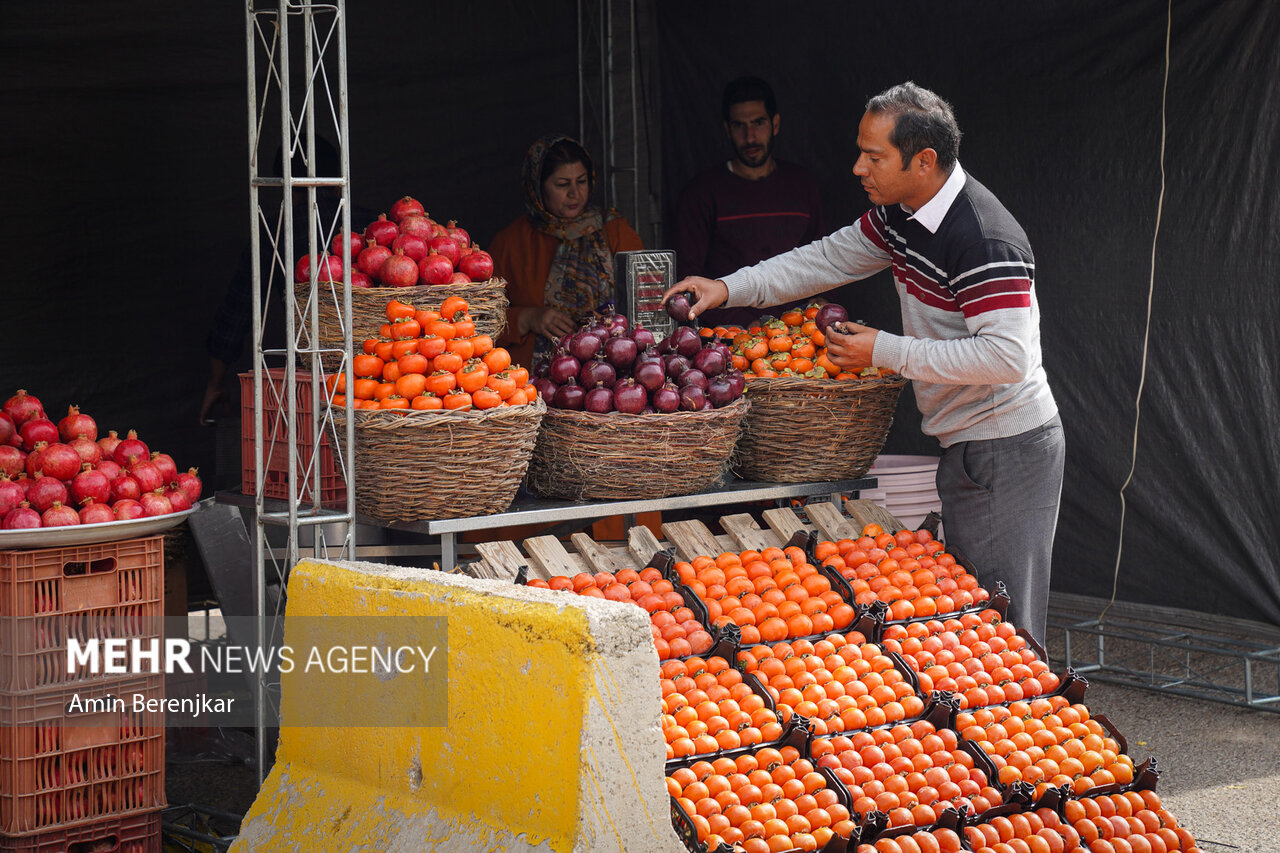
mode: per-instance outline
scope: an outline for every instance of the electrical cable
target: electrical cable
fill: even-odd
[[[1142,396],[1146,378],[1155,276],[1156,254],[1166,188],[1165,158],[1167,129],[1167,95],[1170,66],[1170,53],[1172,18],[1172,0],[1168,0],[1164,54],[1165,63],[1160,114],[1160,154],[1159,159],[1160,187],[1156,209],[1156,217],[1151,249],[1150,269],[1144,332],[1138,389],[1135,396],[1135,409],[1130,469],[1119,491],[1121,511],[1111,598],[1098,616],[1100,622],[1116,600],[1123,547],[1126,515],[1125,491],[1132,481],[1136,468]]]

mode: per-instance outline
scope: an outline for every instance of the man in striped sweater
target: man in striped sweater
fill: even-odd
[[[1044,639],[1052,547],[1061,492],[1065,447],[1057,409],[1042,366],[1033,256],[1025,232],[994,195],[960,167],[957,159],[960,133],[949,105],[935,94],[908,81],[870,99],[858,131],[859,157],[853,169],[874,205],[859,221],[819,240],[717,279],[686,277],[669,292],[693,291],[696,315],[716,305],[766,306],[805,297],[890,267],[901,304],[903,336],[850,323],[845,334],[826,335],[831,359],[849,371],[872,365],[891,368],[912,380],[925,432],[937,438],[943,448],[937,478],[947,542],[972,562],[986,586],[1004,579],[1012,597],[1011,620]]]

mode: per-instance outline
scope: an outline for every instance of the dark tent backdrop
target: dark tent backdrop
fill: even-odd
[[[927,3],[894,4],[652,3],[658,31],[643,60],[656,79],[644,89],[660,108],[661,188],[667,219],[684,180],[727,156],[717,110],[721,85],[731,76],[753,72],[773,80],[784,118],[778,151],[819,173],[830,228],[851,222],[868,204],[851,175],[856,121],[867,96],[909,77],[953,101],[964,133],[961,162],[999,195],[1025,226],[1036,251],[1046,365],[1063,413],[1069,444],[1064,503],[1055,556],[1056,588],[1108,597],[1120,538],[1120,490],[1129,469],[1160,183],[1161,110],[1167,2]],[[139,2],[109,8],[83,1],[11,8],[0,41],[6,65],[0,96],[7,127],[0,137],[2,225],[12,244],[3,282],[0,394],[25,386],[56,406],[79,403],[109,428],[134,428],[185,463],[214,468],[217,433],[194,425],[207,362],[202,340],[247,236],[245,35],[240,5]],[[1174,4],[1167,114],[1166,185],[1156,247],[1151,329],[1134,476],[1128,491],[1118,598],[1280,622],[1280,585],[1272,545],[1277,510],[1276,264],[1280,169],[1271,153],[1280,147],[1280,9],[1246,0],[1191,0]],[[352,187],[355,204],[380,210],[404,192],[422,198],[433,214],[456,218],[483,242],[519,212],[518,167],[529,140],[550,129],[576,130],[576,3],[477,2],[420,7],[365,1],[349,4]],[[888,282],[880,277],[845,289],[856,316],[892,330],[897,317]],[[936,452],[907,399],[899,412],[889,451]],[[221,457],[218,485],[238,482],[238,468]]]

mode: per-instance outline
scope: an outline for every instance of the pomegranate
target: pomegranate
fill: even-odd
[[[186,472],[179,474],[176,481],[178,485],[186,494],[189,500],[193,504],[199,500],[202,492],[202,484],[198,476],[198,469],[193,467]]]
[[[425,216],[425,211],[423,205],[415,199],[407,195],[393,203],[390,209],[390,216],[392,220],[398,223],[402,222],[407,216],[414,215]]]
[[[144,514],[144,510],[141,504],[135,499],[120,499],[113,502],[112,509],[116,520],[130,520],[142,517]]]
[[[74,450],[83,462],[95,465],[102,460],[103,456],[101,447],[94,441],[81,434],[76,438],[69,442],[68,446]]]
[[[360,270],[356,269],[351,272],[351,284],[352,288],[369,288],[373,286],[373,282],[371,278]]]
[[[56,502],[66,503],[69,498],[68,490],[62,482],[53,478],[37,474],[27,490],[27,500],[35,510],[42,513]]]
[[[377,220],[367,226],[364,232],[365,239],[374,241],[378,245],[389,247],[399,233],[399,229],[395,222],[387,220],[386,214],[380,214]]]
[[[138,500],[142,493],[138,481],[131,474],[123,473],[111,481],[111,493],[110,498],[113,503],[124,499]]]
[[[719,408],[727,405],[737,398],[733,388],[733,384],[726,375],[722,374],[710,380],[706,389],[706,396],[715,408]]]
[[[595,357],[600,351],[602,347],[601,341],[586,330],[580,330],[570,338],[568,347],[570,354],[583,363]]]
[[[121,440],[115,430],[110,430],[107,436],[98,439],[97,442],[102,451],[104,459],[111,459],[116,448]]]
[[[166,485],[159,467],[149,460],[139,462],[129,469],[129,473],[137,482],[141,492],[151,492],[162,488]]]
[[[435,223],[424,215],[410,215],[399,221],[400,234],[409,234],[422,238],[425,242],[433,237]]]
[[[10,444],[15,435],[17,435],[17,428],[10,416],[0,411],[0,446],[5,446]]]
[[[409,287],[417,285],[419,280],[419,265],[401,249],[395,249],[392,255],[384,262],[379,271],[378,277],[384,285],[396,287]]]
[[[25,498],[25,489],[12,480],[7,476],[0,476],[0,517],[4,516],[10,510],[19,505]]]
[[[170,500],[159,490],[142,494],[140,501],[144,516],[153,517],[171,514],[174,510]]]
[[[472,283],[472,279],[463,272],[455,270],[447,283],[448,284],[467,284]]]
[[[847,310],[841,305],[834,303],[827,303],[820,308],[814,318],[814,322],[820,332],[825,335],[832,324],[842,324],[848,320]],[[841,332],[839,325],[835,331]]]
[[[474,281],[480,282],[489,280],[493,275],[493,260],[491,255],[485,251],[477,250],[467,255],[459,260],[459,269],[464,272]]]
[[[16,426],[20,426],[28,420],[34,417],[44,417],[44,410],[40,400],[33,395],[28,394],[24,389],[19,389],[14,396],[10,397],[3,405],[3,411],[13,422]]]
[[[634,380],[649,392],[655,391],[662,386],[666,379],[665,370],[660,362],[649,361],[642,364],[637,363],[633,370]]]
[[[582,369],[582,363],[565,351],[551,360],[551,370],[547,375],[556,385],[564,385],[570,378],[578,379],[578,371]]]
[[[645,388],[629,377],[616,383],[612,391],[614,409],[620,412],[635,414],[640,414],[648,403],[648,393]]]
[[[666,313],[679,324],[690,323],[692,319],[691,312],[694,303],[690,298],[690,294],[686,292],[679,292],[671,296],[665,304]]]
[[[423,283],[430,285],[439,285],[447,283],[453,274],[453,264],[447,257],[432,249],[427,256],[420,262],[419,269]]]
[[[175,485],[163,490],[163,495],[169,500],[174,512],[182,512],[190,509],[192,504],[190,500],[182,489]]]
[[[553,398],[550,402],[556,408],[570,410],[582,410],[585,402],[585,391],[577,382],[574,377],[569,377],[569,379],[557,389]]]
[[[421,261],[427,255],[429,246],[426,240],[416,235],[402,233],[396,237],[391,246],[393,252],[400,251],[416,263]]]
[[[458,226],[455,220],[449,220],[446,229],[449,236],[456,241],[459,247],[466,247],[470,245],[470,238],[468,232],[462,228]]]
[[[27,476],[32,477],[40,470],[42,456],[45,449],[48,445],[44,442],[41,442],[27,454],[24,465],[24,469]]]
[[[456,267],[459,261],[460,249],[459,243],[450,236],[445,235],[435,237],[429,241],[429,248],[448,258],[452,266]]]
[[[709,377],[718,376],[726,370],[730,362],[716,346],[710,346],[702,349],[694,355],[692,362],[694,367]]]
[[[653,406],[658,413],[668,414],[677,411],[680,407],[681,400],[679,391],[674,384],[669,381],[652,393],[651,397]]]
[[[631,370],[638,354],[638,348],[636,342],[631,338],[621,335],[613,335],[604,345],[607,360],[619,370]]]
[[[13,477],[24,471],[27,454],[19,448],[6,445],[0,445],[0,473]]]
[[[39,443],[43,442],[50,444],[58,442],[59,438],[56,425],[50,420],[41,416],[31,418],[22,423],[19,430],[23,443],[23,449],[29,452]]]
[[[178,473],[175,462],[169,454],[161,452],[153,452],[151,455],[151,461],[157,468],[160,472],[162,478],[162,482],[166,485],[174,483],[177,479]]]
[[[98,434],[97,424],[93,418],[81,413],[78,406],[72,405],[68,407],[68,414],[58,424],[60,436],[64,442],[69,443],[78,436],[83,435],[91,441],[96,441]]]
[[[104,459],[94,465],[95,469],[103,473],[110,481],[120,476],[123,471],[122,467],[110,459]]]
[[[643,350],[656,347],[657,343],[652,331],[642,326],[637,325],[629,334],[636,343],[639,350]]]
[[[76,451],[66,444],[56,442],[46,447],[40,460],[40,469],[46,477],[51,477],[64,481],[70,480],[77,475],[83,463]]]
[[[112,455],[113,460],[127,470],[131,469],[137,463],[149,460],[150,452],[146,444],[137,438],[136,430],[129,430],[126,438],[119,443]]]
[[[41,527],[41,515],[24,502],[6,513],[0,525],[4,530],[27,529],[35,529]]]
[[[41,514],[41,523],[43,527],[52,527],[78,525],[81,523],[79,515],[75,510],[56,501]]]
[[[603,353],[599,353],[595,358],[583,362],[578,377],[579,384],[588,389],[592,389],[601,386],[611,389],[617,380],[617,372],[613,365],[606,361]]]
[[[317,281],[342,283],[343,278],[343,268],[341,258],[325,253],[316,275]],[[305,283],[310,281],[311,273],[311,255],[305,255],[300,258],[295,267],[295,281],[299,283]]]
[[[358,269],[366,275],[374,282],[378,282],[378,274],[382,265],[392,254],[392,250],[385,246],[381,246],[370,240],[365,248],[361,253],[356,262]]]
[[[84,504],[79,512],[80,524],[108,523],[116,520],[114,512],[109,505],[89,499]]]
[[[70,493],[73,505],[82,505],[87,500],[92,500],[105,505],[109,500],[111,493],[111,481],[103,472],[93,469],[86,463],[82,471],[71,480]]]
[[[364,243],[361,234],[355,233],[340,232],[333,237],[329,247],[331,255],[341,261],[343,254],[344,243],[350,245],[350,258],[353,264],[364,247]]]
[[[708,402],[704,390],[697,385],[691,384],[682,387],[679,392],[680,402],[680,409],[686,411],[699,411],[704,409]]]

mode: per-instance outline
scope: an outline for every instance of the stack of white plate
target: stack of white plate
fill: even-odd
[[[939,459],[930,455],[880,455],[866,475],[878,478],[878,488],[863,491],[859,497],[871,500],[884,507],[909,528],[916,528],[931,511],[941,511],[941,502],[936,490],[935,478]]]

